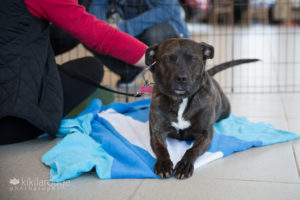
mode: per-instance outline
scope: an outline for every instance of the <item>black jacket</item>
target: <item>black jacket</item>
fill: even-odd
[[[48,22],[40,20],[33,16],[26,8],[24,0],[1,0],[0,5],[0,119],[6,116],[13,116],[25,119],[40,129],[51,135],[55,135],[58,129],[62,115],[63,102],[62,87],[49,37]]]

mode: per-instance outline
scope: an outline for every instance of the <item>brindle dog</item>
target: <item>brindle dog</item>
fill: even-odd
[[[198,43],[188,39],[170,39],[150,47],[146,50],[146,64],[151,66],[150,70],[152,73],[155,83],[153,90],[150,111],[150,129],[151,145],[157,159],[154,169],[155,173],[161,177],[168,177],[174,174],[176,178],[180,179],[189,177],[193,174],[194,168],[194,161],[208,149],[213,137],[214,127],[214,123],[219,121],[229,116],[230,112],[230,104],[228,99],[217,82],[212,77],[215,73],[235,65],[244,63],[257,61],[257,59],[245,59],[233,61],[219,65],[207,71],[205,70],[206,59],[212,59],[214,55],[214,50],[213,46],[203,43]],[[168,152],[166,142],[166,137],[172,137],[181,140],[193,140],[194,142],[191,148],[187,150],[182,158],[177,164],[173,171],[173,165]]]

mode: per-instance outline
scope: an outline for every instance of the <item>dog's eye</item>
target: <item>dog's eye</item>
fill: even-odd
[[[164,55],[162,58],[163,61],[165,62],[172,63],[176,61],[177,57],[174,55]]]
[[[198,62],[199,58],[198,60],[198,57],[190,55],[187,55],[185,56],[186,62],[191,63]]]
[[[198,57],[193,56],[191,59],[193,62],[197,62],[198,61]]]
[[[188,63],[194,63],[199,61],[198,57],[194,56],[187,56],[186,60],[187,60]]]

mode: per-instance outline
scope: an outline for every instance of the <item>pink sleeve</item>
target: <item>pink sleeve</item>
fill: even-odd
[[[40,19],[46,19],[64,30],[83,42],[91,48],[102,54],[106,54],[131,64],[137,63],[144,54],[146,50],[147,46],[133,37],[114,28],[103,21],[99,20],[94,16],[86,12],[85,8],[77,3],[77,0],[25,0],[25,3],[30,13]]]

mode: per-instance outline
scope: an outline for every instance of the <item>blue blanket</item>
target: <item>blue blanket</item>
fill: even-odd
[[[94,169],[100,179],[131,178],[159,178],[153,173],[153,169],[156,159],[155,155],[150,146],[149,125],[148,120],[150,99],[142,100],[131,103],[114,103],[104,107],[99,99],[95,99],[89,105],[81,114],[74,118],[67,119],[63,119],[57,136],[61,137],[66,136],[54,147],[42,156],[42,162],[50,167],[50,180],[53,182],[58,182],[77,177],[83,173],[88,172]],[[286,131],[275,129],[272,125],[263,123],[251,123],[244,117],[239,117],[231,114],[230,117],[215,124],[215,133],[211,144],[207,152],[198,158],[195,163],[195,169],[196,169],[216,159],[227,156],[235,152],[245,150],[249,148],[278,143],[293,140],[299,138],[299,135]],[[167,144],[171,159],[174,165],[180,160],[186,150],[191,147],[192,142],[180,141],[175,139],[167,138]]]

